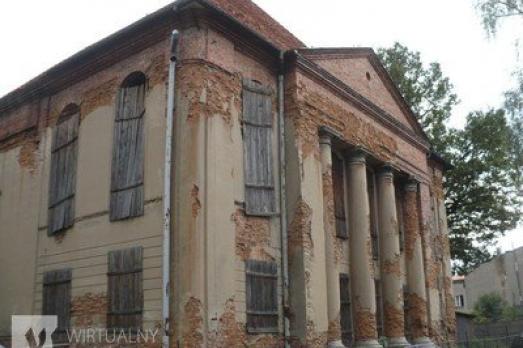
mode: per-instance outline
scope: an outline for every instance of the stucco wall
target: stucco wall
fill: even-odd
[[[143,286],[144,290],[144,328],[156,327],[161,320],[161,256],[163,169],[167,59],[168,42],[164,41],[130,57],[48,98],[38,101],[42,111],[38,114],[39,128],[29,137],[35,145],[28,147],[27,142],[11,145],[11,149],[0,153],[1,172],[0,221],[2,241],[0,245],[2,284],[10,284],[0,287],[0,335],[9,335],[10,314],[40,314],[42,307],[42,280],[44,271],[72,267],[72,325],[78,327],[89,325],[100,326],[105,324],[107,280],[107,255],[109,251],[135,246],[144,246]],[[149,80],[146,92],[144,123],[145,153],[144,177],[145,207],[144,216],[111,223],[108,216],[116,93],[124,78],[133,71],[143,71]],[[73,227],[53,237],[47,236],[48,189],[50,166],[50,151],[53,127],[60,112],[68,103],[77,103],[81,108],[75,204],[75,223]]]
[[[240,51],[242,47],[209,27],[187,27],[181,31],[179,69],[177,75],[177,104],[175,152],[176,161],[182,165],[175,167],[175,186],[174,267],[174,300],[173,304],[175,341],[182,347],[205,346],[237,346],[245,344],[272,346],[279,344],[279,337],[270,335],[247,335],[245,329],[246,318],[245,287],[245,259],[272,260],[277,263],[280,275],[280,237],[279,216],[269,217],[249,217],[244,214],[243,144],[241,120],[242,114],[241,101],[242,79],[256,80],[273,91],[273,158],[277,159],[277,122],[276,75],[263,61]],[[276,159],[273,168],[277,198],[279,196],[278,165]]]

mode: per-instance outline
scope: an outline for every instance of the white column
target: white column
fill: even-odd
[[[418,207],[418,181],[410,179],[405,186],[403,204],[405,231],[405,252],[407,276],[407,288],[408,318],[412,339],[412,344],[427,346],[434,346],[428,337],[428,317],[424,267],[419,214]]]
[[[380,251],[381,271],[381,279],[383,286],[384,333],[387,338],[389,347],[404,347],[409,345],[404,334],[404,316],[403,295],[400,252],[399,241],[399,230],[398,226],[394,184],[393,177],[393,172],[391,166],[384,166],[378,174],[378,199]]]
[[[348,159],[348,193],[349,227],[350,269],[350,282],[354,332],[354,347],[381,347],[377,340],[376,311],[373,263],[370,228],[370,214],[367,190],[366,159],[363,152],[358,151],[351,154]]]
[[[321,136],[320,141],[320,151],[322,168],[323,188],[323,203],[325,246],[326,271],[327,287],[327,301],[328,331],[327,335],[328,347],[344,347],[341,341],[340,310],[339,274],[336,261],[335,250],[336,237],[334,207],[334,198],[332,174],[332,155],[331,140],[329,136]]]

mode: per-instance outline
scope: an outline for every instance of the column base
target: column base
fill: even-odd
[[[328,343],[327,347],[330,348],[345,348],[341,340],[335,340],[337,341],[332,341]]]
[[[382,348],[381,344],[376,339],[372,339],[370,340],[360,341],[356,341],[352,346],[352,348]]]
[[[427,337],[420,337],[412,339],[412,340],[411,344],[416,346],[416,348],[436,348],[436,345]]]
[[[394,348],[409,347],[411,344],[407,341],[405,337],[390,337],[392,338],[387,338],[387,347]]]

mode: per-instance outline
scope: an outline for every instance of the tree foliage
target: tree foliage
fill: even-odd
[[[475,315],[474,321],[481,324],[500,321],[510,321],[515,320],[521,317],[522,313],[521,309],[517,307],[509,305],[498,293],[488,293],[480,296],[474,305],[473,311],[474,317]]]
[[[480,12],[485,30],[493,36],[496,32],[501,20],[508,17],[521,16],[523,17],[523,0],[480,0],[476,1],[476,5]]]
[[[513,131],[512,138],[514,159],[516,167],[518,170],[518,182],[520,190],[523,188],[522,175],[523,177],[523,65],[516,69],[514,74],[516,82],[516,86],[505,93],[505,103],[504,107],[509,117],[511,127]],[[490,35],[495,35],[498,28],[505,18],[513,17],[517,20],[523,21],[523,0],[476,0],[476,6],[480,12],[485,30]],[[523,35],[520,32],[515,35]]]
[[[448,78],[443,75],[439,64],[433,62],[427,66],[423,64],[419,53],[409,51],[406,47],[397,43],[391,48],[378,50],[378,54],[400,91],[415,113],[437,152],[443,155],[454,167],[447,171],[444,184],[447,192],[446,201],[452,257],[455,261],[455,271],[462,273],[492,257],[487,247],[494,245],[497,238],[515,227],[519,218],[516,180],[517,176],[516,153],[514,147],[514,133],[508,123],[503,110],[491,110],[484,112],[473,112],[468,115],[464,129],[449,129],[446,124],[458,99]]]
[[[452,108],[458,103],[458,99],[448,78],[444,76],[439,63],[432,62],[427,67],[423,65],[419,52],[413,52],[399,43],[395,43],[391,48],[384,48],[378,49],[378,55],[401,92],[404,98],[411,107],[425,131],[431,140],[436,150],[440,151],[444,148],[445,144],[443,139],[447,131],[445,124],[451,116]]]
[[[463,130],[452,129],[447,138],[447,148],[443,155],[455,166],[447,172],[445,181],[447,214],[450,233],[451,251],[452,259],[460,261],[455,263],[455,270],[461,273],[491,258],[491,254],[487,247],[493,246],[498,238],[515,227],[519,219],[516,178],[512,152],[512,134],[503,110],[491,110],[484,112],[474,112],[467,115],[466,125]]]

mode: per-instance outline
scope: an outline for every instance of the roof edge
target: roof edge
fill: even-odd
[[[347,58],[366,57],[377,72],[394,99],[398,104],[401,110],[407,115],[410,120],[411,125],[415,128],[418,133],[428,141],[429,138],[421,126],[416,115],[412,110],[411,106],[407,102],[390,76],[387,70],[381,62],[374,49],[370,47],[321,47],[317,48],[305,48],[297,49],[298,52],[311,59],[320,59],[328,57]]]

